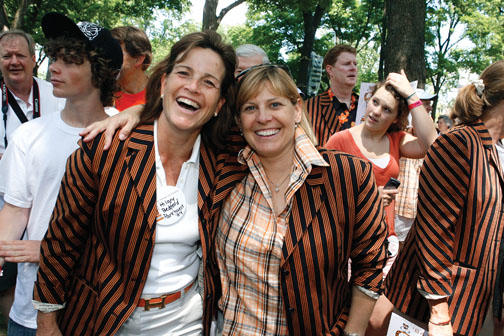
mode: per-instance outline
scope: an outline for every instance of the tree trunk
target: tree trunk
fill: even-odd
[[[301,50],[301,55],[299,68],[297,85],[302,92],[307,93],[308,84],[311,61],[311,53],[313,49],[314,41],[316,32],[320,24],[322,16],[324,15],[331,2],[329,0],[329,4],[326,8],[324,5],[318,4],[313,14],[307,10],[303,11],[304,34],[304,38]]]
[[[202,30],[216,30],[218,26],[217,21],[217,17],[216,12],[217,10],[218,0],[206,0],[205,3],[203,12],[202,25]]]
[[[1,4],[0,11],[0,31],[5,31],[9,29],[10,27],[10,23],[6,12],[4,0],[0,0],[0,6]]]
[[[29,0],[21,0],[19,4],[18,10],[16,11],[14,19],[12,26],[13,29],[23,29],[24,19],[25,14],[27,9],[30,2]]]
[[[398,72],[403,68],[411,81],[418,80],[418,87],[424,87],[426,74],[425,67],[425,26],[426,2],[418,0],[414,1],[408,0],[385,0],[385,8],[386,18],[384,21],[383,31],[385,35],[385,43],[382,47],[383,67],[383,77],[386,78],[387,74],[391,72]]]

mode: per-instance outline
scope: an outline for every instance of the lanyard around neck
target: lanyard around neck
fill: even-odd
[[[4,82],[2,81],[1,85],[2,97],[2,109],[4,125],[4,143],[6,148],[8,144],[7,137],[7,117],[9,103],[21,123],[27,122],[28,120],[25,114],[24,114],[16,100]],[[40,117],[40,102],[39,89],[36,80],[33,80],[33,93],[32,97],[33,101],[33,119]]]

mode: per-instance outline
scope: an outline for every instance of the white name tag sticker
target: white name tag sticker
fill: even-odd
[[[186,211],[187,207],[186,201],[185,197],[183,193],[179,188],[172,186],[167,186],[158,191],[158,196],[157,207],[159,212],[164,218],[164,220],[159,222],[159,224],[164,225],[171,225],[179,221],[184,215]]]
[[[410,320],[409,320],[403,316],[399,315],[397,312],[393,312],[391,316],[389,327],[387,332],[387,336],[428,336],[428,331],[421,326]]]

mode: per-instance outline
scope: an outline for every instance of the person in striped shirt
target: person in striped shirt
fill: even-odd
[[[355,121],[359,97],[353,90],[356,84],[358,72],[356,54],[356,49],[348,45],[341,44],[335,46],[328,51],[324,58],[322,67],[326,72],[329,79],[329,89],[321,94],[306,100],[305,104],[308,117],[312,125],[319,145],[325,145],[331,135],[342,130],[347,129],[355,125]]]
[[[417,216],[404,245],[387,277],[385,295],[397,309],[417,320],[428,323],[429,335],[477,335],[483,323],[494,292],[494,315],[501,321],[503,283],[502,270],[502,243],[503,233],[504,149],[501,142],[504,137],[504,61],[498,61],[484,70],[479,80],[462,88],[457,96],[451,117],[460,121],[459,125],[438,137],[428,151],[420,173]]]

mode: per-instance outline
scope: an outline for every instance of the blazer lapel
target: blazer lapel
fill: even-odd
[[[155,156],[153,138],[153,124],[149,124],[140,126],[133,131],[127,143],[128,151],[126,158],[126,162],[133,186],[133,190],[137,192],[138,196],[142,203],[143,209],[148,216],[148,222],[150,226],[154,225],[158,213],[156,205],[156,179]]]
[[[319,210],[325,196],[323,188],[324,180],[323,172],[325,168],[318,166],[314,166],[304,183],[296,193],[293,199],[291,213],[289,217],[288,227],[285,235],[282,255],[282,265],[287,260],[312,224],[314,218]]]
[[[486,151],[486,155],[489,160],[490,164],[493,165],[498,174],[499,180],[502,188],[504,191],[504,176],[502,168],[497,151],[495,147],[492,143],[492,139],[487,129],[482,122],[475,125],[474,126],[480,137],[483,145]]]
[[[216,160],[214,152],[206,145],[201,141],[200,149],[200,153],[199,164],[200,164],[199,171],[198,194],[198,210],[201,211],[204,205],[207,201],[213,186],[215,182],[215,170]]]
[[[216,214],[224,204],[224,202],[235,186],[238,183],[245,177],[248,172],[248,167],[238,162],[236,153],[221,154],[218,159],[218,177],[216,182],[214,194],[212,196],[212,214]]]

